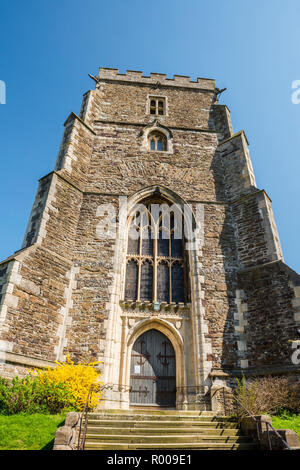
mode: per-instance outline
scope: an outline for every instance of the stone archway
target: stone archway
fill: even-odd
[[[124,348],[123,353],[124,361],[121,373],[120,382],[126,385],[128,391],[130,388],[131,360],[133,347],[139,337],[150,330],[156,330],[165,336],[171,344],[175,354],[175,374],[176,396],[176,408],[180,408],[184,407],[184,400],[182,392],[185,388],[184,355],[183,341],[180,334],[176,329],[173,324],[158,318],[154,318],[150,319],[139,321],[128,333],[127,340],[123,346]],[[129,407],[129,394],[127,394],[128,405]]]

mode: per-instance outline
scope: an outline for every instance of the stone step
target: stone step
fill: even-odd
[[[221,429],[229,428],[232,429],[238,429],[238,424],[234,421],[209,421],[195,420],[191,421],[181,420],[141,420],[133,419],[123,420],[115,419],[117,420],[98,419],[94,419],[88,418],[88,426],[115,427],[130,428],[147,427],[149,428],[154,427],[170,427],[175,426],[181,429],[185,427],[194,428],[201,428],[205,427]]]
[[[237,436],[241,435],[239,428],[230,429],[226,429],[210,427],[195,426],[183,427],[179,426],[175,427],[160,427],[154,427],[150,426],[146,427],[137,425],[138,426],[123,427],[124,433],[137,435],[140,434],[144,434],[157,435],[162,436],[172,434],[193,434],[204,435]],[[120,431],[120,426],[116,427],[101,426],[103,425],[96,426],[89,423],[87,429],[88,434],[118,435]]]
[[[115,442],[115,443],[100,442],[88,441],[85,446],[85,450],[149,450],[153,449],[170,450],[175,450],[180,449],[191,450],[195,449],[202,450],[256,450],[257,446],[253,443],[231,443],[201,442],[169,443],[165,444],[159,443],[146,443],[148,444],[142,443],[138,444],[136,443],[132,444]]]
[[[140,410],[108,410],[88,414],[87,431],[85,449],[112,450],[157,449],[186,449],[237,450],[256,449],[256,445],[247,437],[242,435],[237,422],[233,417],[215,415],[211,412],[164,410]]]
[[[182,415],[181,413],[173,414],[162,415],[158,414],[123,414],[125,415],[119,414],[102,413],[104,414],[96,413],[88,413],[88,420],[92,419],[95,420],[120,420],[124,421],[131,420],[139,421],[144,420],[153,420],[166,421],[170,420],[179,421],[185,420],[186,421],[200,421],[207,422],[211,421],[216,422],[233,422],[237,420],[229,416],[201,415]]]
[[[195,443],[200,442],[216,443],[220,442],[225,443],[250,443],[249,438],[244,436],[233,436],[211,435],[192,434],[183,436],[179,435],[139,435],[118,434],[114,435],[91,433],[88,430],[86,437],[86,443],[90,441],[93,442],[119,443],[134,444],[139,444],[144,443],[156,445],[156,444],[179,443],[184,443],[191,442]]]
[[[206,416],[215,416],[216,414],[215,412],[211,411],[187,410],[178,410],[174,408],[168,408],[166,409],[158,407],[157,408],[139,407],[137,408],[131,408],[127,410],[111,409],[100,409],[92,414],[118,414],[122,415],[145,414],[153,415],[151,414],[160,415],[172,415],[177,414],[184,415],[189,416],[187,415]]]

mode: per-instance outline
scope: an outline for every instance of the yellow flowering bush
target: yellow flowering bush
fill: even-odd
[[[99,371],[94,367],[100,362],[81,363],[75,364],[68,355],[65,363],[56,361],[57,367],[54,369],[49,368],[42,371],[38,370],[36,371],[38,379],[42,382],[46,382],[59,384],[62,383],[68,385],[75,399],[75,408],[79,411],[83,411],[91,385],[95,385],[94,390],[91,395],[89,403],[91,409],[95,408],[99,401],[100,397]]]

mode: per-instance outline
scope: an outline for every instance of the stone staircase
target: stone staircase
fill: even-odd
[[[247,437],[242,435],[236,421],[230,417],[222,416],[217,416],[212,412],[184,411],[173,410],[134,409],[130,410],[107,410],[95,413],[89,413],[85,446],[85,450],[108,450],[183,449],[224,450],[256,450],[256,445]]]

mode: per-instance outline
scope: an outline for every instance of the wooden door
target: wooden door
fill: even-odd
[[[142,334],[136,341],[133,346],[131,355],[130,390],[130,403],[133,404],[176,407],[176,364],[175,353],[172,344],[164,334],[154,329],[152,329]]]

